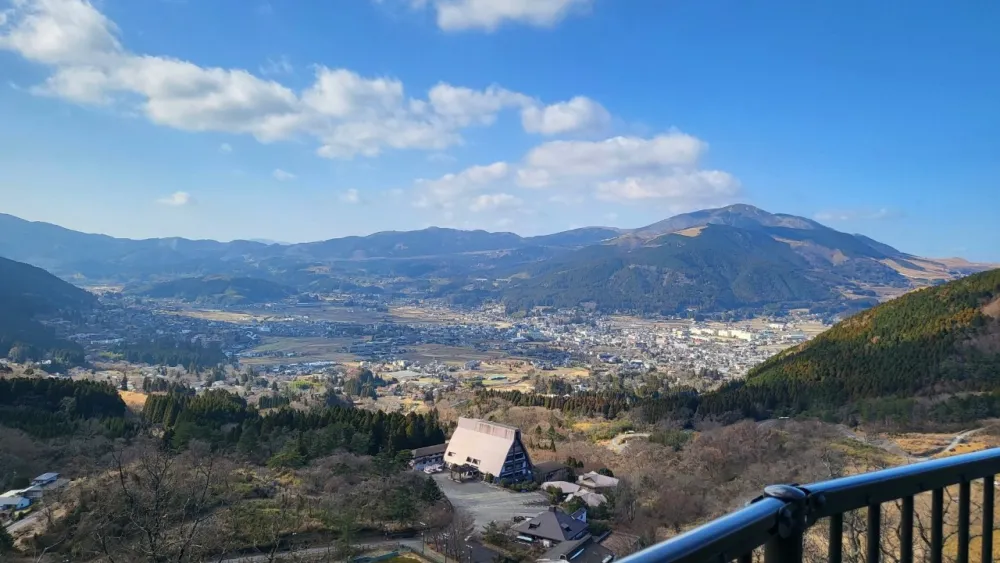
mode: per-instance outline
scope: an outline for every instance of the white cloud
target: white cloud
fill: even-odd
[[[462,129],[492,124],[503,110],[536,107],[541,104],[529,96],[494,86],[479,90],[441,83],[432,88],[425,99],[408,96],[399,80],[389,77],[364,77],[346,69],[317,68],[313,82],[301,91],[241,69],[200,66],[190,61],[131,52],[120,43],[118,27],[87,0],[15,0],[0,30],[0,48],[51,68],[50,77],[30,91],[81,104],[117,104],[128,113],[140,113],[155,124],[190,131],[212,131],[252,135],[262,142],[307,138],[318,141],[318,155],[331,158],[377,155],[387,149],[441,150],[462,143]],[[498,9],[500,19],[545,21],[575,2],[561,1],[561,9],[549,0],[530,0],[531,8],[516,4]],[[560,130],[571,119],[547,108],[529,122],[540,130]],[[445,13],[479,9],[478,4],[442,1],[439,5]],[[291,64],[279,58],[261,68],[262,73],[284,72]],[[564,106],[571,109],[575,102],[571,100]]]
[[[361,200],[359,192],[357,189],[352,188],[347,190],[339,195],[339,200],[344,203],[351,204],[356,204],[361,203]]]
[[[232,146],[228,143],[222,143],[219,147],[219,152],[224,153],[230,153],[233,151]]]
[[[523,204],[522,200],[510,194],[504,193],[497,193],[495,194],[483,194],[476,197],[472,200],[469,206],[470,211],[475,212],[491,211],[502,208],[506,208],[517,207]]]
[[[83,104],[102,105],[109,104],[112,100],[108,87],[109,78],[104,70],[95,67],[85,66],[72,66],[59,69],[45,80],[43,84],[31,88],[31,92],[38,95],[57,97]]]
[[[287,56],[283,56],[276,58],[278,59],[268,58],[266,60],[259,68],[260,73],[266,76],[271,75],[294,74],[294,68]]]
[[[555,141],[543,144],[529,152],[525,160],[525,166],[519,173],[519,182],[526,187],[545,187],[561,180],[583,177],[617,177],[662,172],[673,168],[694,166],[706,148],[706,144],[694,137],[678,132],[672,132],[648,139],[633,137],[616,137],[597,142],[583,141]]]
[[[491,86],[482,91],[440,83],[431,89],[428,96],[429,102],[435,113],[457,125],[463,127],[472,124],[490,125],[494,122],[497,114],[502,110],[511,107],[521,107],[533,103],[531,99],[524,95],[495,86]]]
[[[417,188],[417,198],[414,202],[414,206],[424,208],[431,207],[447,209],[453,207],[469,198],[470,193],[486,187],[507,177],[510,173],[510,166],[504,162],[497,162],[490,165],[482,166],[473,166],[459,173],[447,174],[436,180],[427,180],[423,179],[416,182]]]
[[[167,206],[178,207],[186,206],[192,204],[194,200],[189,193],[182,191],[177,191],[170,195],[156,200],[156,203]]]
[[[592,4],[592,0],[429,0],[437,13],[437,23],[442,30],[457,31],[475,29],[493,31],[505,23],[513,22],[536,26],[551,26],[557,23],[575,11],[583,11]],[[428,0],[414,0],[415,5],[426,5]]]
[[[708,147],[702,140],[680,132],[674,131],[650,138],[630,137],[616,137],[600,141],[555,141],[542,144],[529,152],[517,172],[517,181],[522,187],[555,189],[561,192],[549,197],[549,201],[556,203],[571,203],[579,200],[579,192],[588,192],[602,201],[657,203],[674,211],[730,203],[741,194],[741,183],[728,172],[701,169],[698,162]]]
[[[90,64],[119,56],[123,49],[117,38],[117,27],[89,3],[83,0],[15,0],[11,9],[6,12],[3,25],[11,28],[0,35],[0,48],[17,52],[30,61],[53,65]]]
[[[596,194],[599,199],[614,201],[643,200],[670,200],[678,202],[685,206],[699,207],[727,203],[740,194],[741,189],[740,184],[733,176],[725,172],[711,170],[705,171],[684,172],[661,176],[645,177],[631,177],[620,180],[605,181],[598,184]]]
[[[282,182],[291,181],[296,179],[298,177],[294,174],[286,171],[282,169],[278,168],[272,172],[272,177],[276,180]]]
[[[535,106],[529,106],[522,111],[522,123],[525,130],[530,133],[537,133],[545,135],[553,135],[581,131],[599,131],[607,128],[611,121],[611,116],[602,105],[586,97],[578,96],[566,102],[557,103],[543,108]]]
[[[351,71],[344,69],[331,69],[321,66],[317,70],[315,83],[302,94],[303,102],[310,108],[322,115],[338,118],[343,118],[359,112],[373,117],[393,112],[401,108],[405,99],[403,86],[400,81],[388,78],[367,79]]]
[[[442,152],[436,152],[430,153],[427,157],[427,161],[434,163],[453,163],[457,161],[456,157],[450,154]]]
[[[870,221],[890,219],[901,216],[899,212],[886,208],[878,209],[849,209],[820,211],[813,216],[817,221],[830,222],[863,221]]]

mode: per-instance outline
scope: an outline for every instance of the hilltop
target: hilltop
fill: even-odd
[[[184,278],[155,284],[135,291],[145,297],[178,299],[189,302],[196,302],[205,304],[228,305],[275,302],[298,294],[293,288],[267,280],[243,277],[210,276],[201,278]]]
[[[936,287],[916,291],[858,314],[840,323],[811,341],[776,355],[751,372],[747,380],[747,387],[810,387],[809,396],[794,400],[812,404],[835,404],[864,398],[888,396],[926,396],[991,390],[999,387],[997,376],[1000,371],[1000,270],[992,270]]]
[[[77,344],[58,339],[52,329],[39,322],[38,318],[51,317],[65,317],[72,318],[93,307],[97,301],[95,296],[54,276],[39,268],[4,258],[0,258],[0,357],[10,357],[16,360],[36,360],[51,359],[57,364],[77,364],[83,362],[83,351]]]
[[[762,418],[801,414],[819,415],[834,420],[894,420],[901,423],[962,422],[1000,415],[1000,270],[991,270],[939,286],[916,291],[848,318],[810,341],[776,355],[750,372],[746,379],[700,396],[680,393],[651,402],[645,415],[650,418],[686,416],[695,411],[698,418]]]

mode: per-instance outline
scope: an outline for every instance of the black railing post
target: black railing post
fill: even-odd
[[[879,563],[881,551],[881,505],[877,503],[873,503],[868,506],[867,513],[866,548],[866,563]]]
[[[981,563],[992,563],[993,559],[993,538],[994,516],[994,476],[990,475],[983,479],[983,505],[982,528],[982,540]]]
[[[764,563],[801,563],[803,558],[803,537],[807,524],[807,492],[798,487],[787,485],[773,485],[765,488],[765,496],[787,502],[779,511],[777,533],[765,544]]]
[[[828,563],[842,563],[843,534],[843,513],[837,513],[830,517],[828,556]]]
[[[971,483],[967,480],[963,480],[959,485],[958,546],[957,563],[968,563],[969,559],[970,527],[970,511]]]
[[[913,535],[914,527],[913,523],[914,511],[914,498],[910,496],[902,498],[900,532],[900,563],[913,563]]]
[[[943,489],[933,489],[932,497],[931,536],[931,548],[930,559],[931,563],[942,563],[943,537],[943,520],[944,510]]]

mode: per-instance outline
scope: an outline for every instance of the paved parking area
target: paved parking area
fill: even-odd
[[[488,485],[478,481],[470,481],[463,483],[456,483],[449,478],[447,473],[439,473],[434,476],[441,489],[455,508],[465,510],[473,515],[477,528],[481,528],[491,521],[505,521],[517,517],[532,517],[545,510],[548,505],[545,495],[539,492],[516,493]]]

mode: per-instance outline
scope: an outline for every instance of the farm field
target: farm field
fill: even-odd
[[[141,412],[144,407],[147,395],[143,393],[132,391],[125,391],[119,390],[119,395],[125,403],[128,408],[134,412]]]
[[[422,344],[408,347],[408,351],[401,356],[405,359],[413,361],[428,362],[436,361],[452,365],[464,364],[469,361],[487,361],[499,359],[504,357],[504,353],[491,351],[483,352],[469,348],[433,344]]]
[[[250,350],[250,352],[271,353],[277,353],[282,355],[253,358],[245,357],[240,359],[241,363],[247,365],[258,365],[262,366],[296,362],[329,361],[344,363],[357,361],[358,357],[346,351],[353,340],[349,338],[295,337],[272,337],[262,344]],[[294,354],[286,357],[282,354]]]

